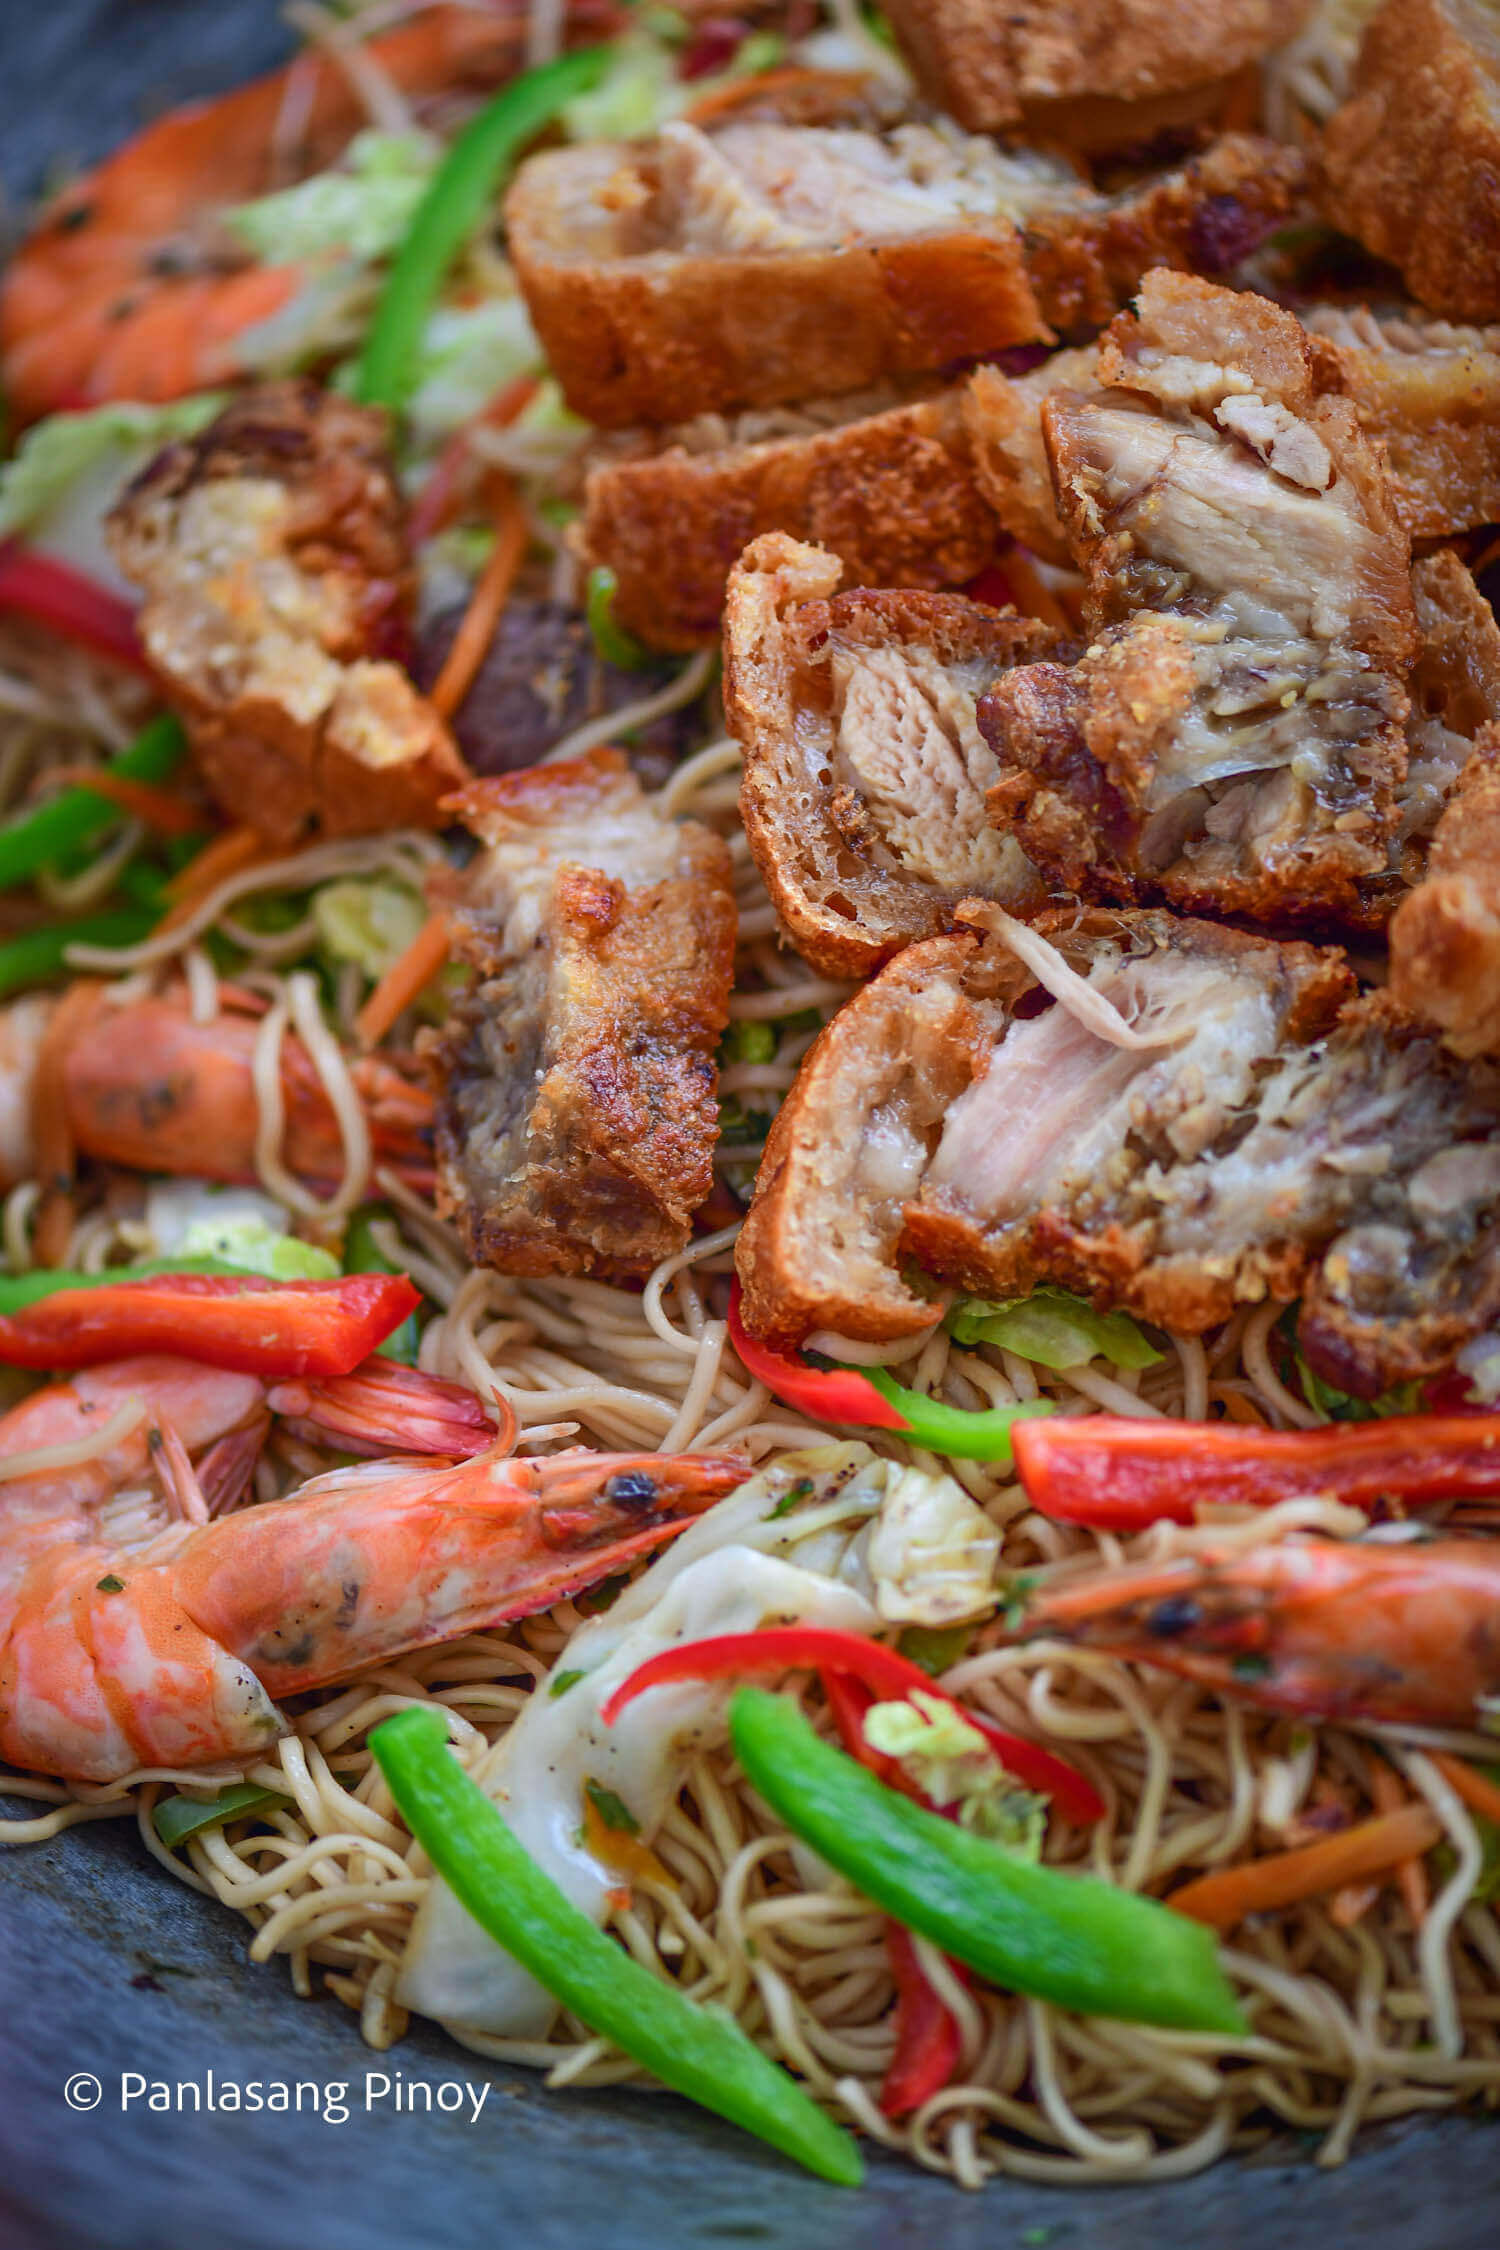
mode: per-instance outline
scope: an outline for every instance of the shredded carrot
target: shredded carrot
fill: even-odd
[[[125,776],[80,766],[66,768],[52,777],[63,784],[85,787],[162,834],[182,836],[204,826],[204,816],[171,792]]]
[[[176,926],[221,883],[267,855],[269,847],[254,829],[244,825],[233,827],[203,848],[164,888],[172,904],[160,927],[164,929]]]
[[[489,648],[525,553],[529,531],[520,499],[510,479],[497,473],[489,482],[497,504],[495,543],[428,700],[442,717],[449,718],[463,702]]]
[[[1004,555],[1003,570],[1015,593],[1021,611],[1070,635],[1077,630],[1076,620],[1070,617],[1057,595],[1045,585],[1031,557],[1021,547],[1013,547]]]
[[[778,97],[802,85],[826,87],[828,75],[825,71],[797,65],[788,65],[771,71],[734,78],[702,94],[683,112],[686,122],[699,126],[767,95]]]
[[[540,388],[540,378],[524,374],[510,381],[446,442],[434,467],[413,503],[408,527],[413,546],[419,545],[445,527],[452,517],[458,499],[460,482],[476,432],[485,427],[507,427],[520,416]]]
[[[409,945],[379,980],[357,1016],[355,1029],[362,1048],[373,1048],[384,1038],[397,1019],[420,995],[447,963],[450,944],[450,925],[445,912],[432,913]]]
[[[1440,1841],[1441,1824],[1425,1802],[1410,1801],[1392,1813],[1382,1814],[1299,1848],[1214,1872],[1183,1885],[1166,1900],[1173,1909],[1220,1930],[1231,1929],[1251,1914],[1275,1910],[1383,1873]]]
[[[1411,1855],[1397,1863],[1393,1871],[1414,1927],[1422,1928],[1431,1898],[1426,1870],[1419,1855]],[[1410,1793],[1393,1767],[1377,1754],[1371,1757],[1371,1796],[1378,1812],[1385,1814],[1393,1813],[1411,1801]]]
[[[1225,1391],[1221,1395],[1227,1418],[1237,1424],[1264,1428],[1268,1427],[1264,1416],[1251,1400],[1236,1391]]]
[[[671,1875],[654,1851],[637,1836],[609,1825],[604,1818],[593,1796],[586,1792],[583,1827],[585,1846],[597,1860],[634,1880],[652,1879],[670,1888],[675,1887]]]
[[[1428,1755],[1438,1770],[1470,1811],[1500,1824],[1500,1787],[1483,1773],[1462,1759],[1442,1751],[1430,1751]]]

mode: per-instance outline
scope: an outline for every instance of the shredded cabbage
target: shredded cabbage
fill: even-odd
[[[683,104],[683,88],[677,76],[674,56],[666,45],[639,28],[633,28],[613,43],[612,60],[601,82],[566,105],[561,116],[566,137],[576,142],[643,138],[653,135],[661,122],[677,115]]]
[[[174,438],[196,432],[221,408],[223,393],[200,393],[162,406],[119,401],[87,411],[55,414],[40,421],[22,435],[15,454],[0,470],[0,537],[39,532],[50,551],[58,552],[58,536],[67,530],[59,521],[65,506],[70,524],[81,500],[102,552],[97,525],[126,482],[156,450]],[[76,537],[68,542],[68,558],[97,578],[106,574],[81,560]]]
[[[1031,1861],[1039,1860],[1045,1827],[1046,1799],[1016,1784],[983,1734],[948,1701],[914,1688],[909,1698],[877,1703],[864,1716],[864,1734],[872,1748],[899,1761],[909,1778],[938,1806],[955,1811],[959,1823]]]
[[[322,886],[313,895],[312,910],[322,951],[336,963],[353,962],[375,983],[411,945],[427,918],[420,896],[408,886],[388,877],[342,879]]]
[[[438,306],[427,322],[419,351],[415,387],[408,404],[407,419],[411,445],[418,455],[431,452],[479,412],[506,385],[522,375],[543,370],[543,354],[519,294],[490,298],[471,306]]]
[[[283,1280],[334,1278],[342,1269],[329,1252],[288,1234],[283,1208],[258,1190],[176,1179],[152,1183],[147,1196],[146,1222],[155,1255],[166,1258],[217,1258],[244,1271]]]
[[[1163,1357],[1130,1316],[1122,1313],[1102,1314],[1082,1299],[1058,1288],[1041,1288],[1022,1298],[1003,1301],[963,1298],[948,1314],[946,1324],[955,1340],[966,1347],[985,1342],[1052,1370],[1067,1370],[1098,1355],[1129,1371],[1159,1364]]]
[[[339,165],[281,190],[229,209],[223,216],[232,233],[263,263],[280,264],[328,257],[370,263],[389,256],[404,239],[443,150],[439,139],[423,132],[395,133],[366,130],[355,135]]]

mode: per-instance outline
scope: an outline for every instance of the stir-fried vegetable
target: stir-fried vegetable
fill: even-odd
[[[1066,1370],[1099,1355],[1128,1370],[1143,1369],[1160,1363],[1163,1357],[1127,1313],[1098,1313],[1087,1301],[1061,1289],[1039,1288],[1026,1297],[997,1302],[973,1298],[962,1299],[946,1317],[945,1325],[960,1345],[990,1344],[1052,1370]]]
[[[748,1780],[786,1825],[889,1914],[998,1984],[1085,2013],[1238,2038],[1246,2029],[1206,1931],[1161,1904],[1096,1880],[1036,1866],[899,1795],[819,1737],[795,1703],[766,1691],[744,1686],[731,1705],[731,1738]]]
[[[90,787],[81,785],[63,790],[0,828],[0,887],[26,881],[75,852],[91,848],[103,827],[120,817],[116,804]],[[108,763],[104,773],[110,777],[155,785],[168,780],[180,765],[187,743],[177,719],[165,714],[151,721],[128,747]]]
[[[579,1912],[518,1843],[498,1811],[448,1753],[444,1725],[433,1711],[413,1707],[385,1720],[371,1733],[370,1744],[402,1816],[440,1874],[479,1925],[592,2029],[610,2038],[674,2090],[751,2131],[826,2180],[857,2186],[864,2171],[855,2145],[789,2076],[768,2060],[728,2016],[699,2007],[672,1985],[650,1974]]]
[[[639,1695],[654,1687],[689,1680],[775,1678],[789,1669],[813,1669],[854,1678],[878,1700],[905,1699],[916,1693],[952,1707],[968,1725],[978,1729],[1007,1770],[1019,1782],[1050,1797],[1062,1815],[1076,1825],[1091,1825],[1105,1810],[1093,1786],[1062,1759],[963,1707],[916,1664],[884,1643],[825,1627],[791,1626],[689,1641],[663,1651],[643,1664],[611,1694],[600,1713],[608,1725]]]
[[[1500,1495],[1500,1415],[1420,1415],[1280,1433],[1236,1425],[1108,1417],[1063,1418],[1018,1430],[1015,1450],[1019,1471],[1031,1503],[1049,1518],[1126,1531],[1160,1521],[1191,1523],[1198,1502],[1265,1507],[1316,1491],[1357,1507],[1370,1508],[1383,1499],[1397,1498],[1411,1505]]]
[[[212,1799],[201,1799],[178,1792],[159,1801],[152,1813],[152,1824],[160,1841],[169,1850],[174,1850],[190,1836],[233,1819],[268,1810],[289,1802],[284,1794],[252,1783],[243,1782],[226,1785]]]
[[[134,612],[126,602],[67,564],[29,548],[10,543],[0,546],[0,613],[12,611],[137,670],[148,668],[136,632]]]
[[[13,992],[51,981],[68,972],[67,953],[72,946],[84,944],[111,948],[132,946],[151,933],[159,918],[158,908],[130,906],[41,927],[0,944],[0,999]]]
[[[393,1215],[387,1205],[370,1204],[361,1206],[351,1215],[346,1230],[344,1245],[344,1269],[348,1274],[377,1273],[395,1274],[401,1271],[380,1249],[372,1231],[376,1222],[391,1221]],[[376,1348],[378,1355],[415,1366],[420,1337],[415,1314],[408,1314],[398,1327]]]
[[[369,129],[355,134],[338,165],[223,213],[223,223],[262,263],[281,264],[324,257],[369,262],[388,256],[406,238],[442,153],[434,137],[422,132],[392,133]]]
[[[617,575],[609,566],[601,564],[590,569],[587,582],[586,601],[587,621],[595,649],[602,661],[623,671],[647,669],[653,660],[650,651],[617,621],[613,607],[618,585]]]
[[[567,101],[597,83],[608,63],[608,50],[586,48],[524,73],[481,109],[455,140],[433,177],[391,267],[356,368],[355,387],[361,401],[400,412],[414,387],[426,322],[454,258],[483,217],[514,157],[552,120]]]
[[[268,1376],[342,1376],[351,1373],[421,1302],[408,1277],[377,1274],[283,1283],[254,1275],[179,1271],[127,1279],[62,1276],[18,1276],[20,1291],[44,1278],[53,1283],[0,1317],[0,1364],[49,1370],[85,1367],[158,1350],[228,1370]]]
[[[1440,1822],[1426,1803],[1415,1801],[1295,1849],[1214,1871],[1173,1891],[1168,1904],[1177,1912],[1221,1931],[1232,1928],[1252,1913],[1272,1911],[1387,1871],[1436,1845],[1443,1833]]]
[[[1053,1413],[1050,1401],[1038,1400],[977,1411],[961,1409],[899,1385],[884,1368],[814,1367],[804,1356],[784,1354],[749,1336],[742,1323],[738,1283],[732,1290],[728,1319],[730,1339],[747,1371],[787,1404],[822,1421],[899,1431],[927,1450],[960,1458],[1009,1464],[1012,1457],[1011,1427],[1021,1420]]]
[[[886,1924],[886,1951],[896,1989],[896,2048],[879,2095],[882,2114],[897,2120],[915,2111],[951,2081],[961,2054],[960,2027],[925,1972],[911,1934],[896,1920]],[[960,1963],[949,1964],[960,1981],[967,1982],[967,1973]]]

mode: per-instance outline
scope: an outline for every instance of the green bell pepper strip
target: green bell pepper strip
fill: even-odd
[[[66,949],[78,943],[109,947],[123,947],[135,944],[153,931],[160,913],[148,908],[127,907],[28,932],[0,945],[0,999],[16,991],[42,984],[67,973]]]
[[[120,807],[82,783],[62,791],[0,828],[0,888],[29,880],[90,840],[104,825],[121,820]],[[153,719],[124,751],[108,763],[106,771],[121,778],[157,784],[170,778],[184,756],[186,741],[179,721],[169,714]]]
[[[957,1408],[897,1384],[884,1368],[816,1367],[800,1355],[784,1354],[750,1336],[743,1326],[740,1284],[736,1278],[731,1287],[728,1320],[729,1339],[746,1370],[785,1403],[820,1420],[896,1431],[930,1451],[965,1459],[990,1461],[1008,1467],[1012,1459],[1011,1428],[1016,1421],[1052,1413],[1051,1402],[1040,1400],[976,1411]]]
[[[586,617],[594,647],[601,660],[620,670],[639,671],[648,668],[653,660],[651,652],[615,618],[613,606],[618,587],[617,575],[608,565],[593,566],[588,575],[586,595]]]
[[[413,390],[422,334],[450,267],[483,216],[514,156],[546,127],[566,103],[598,82],[608,65],[611,50],[598,46],[566,55],[523,74],[494,97],[459,134],[436,171],[390,268],[356,370],[356,396],[364,403],[401,412]]]
[[[0,1320],[20,1313],[38,1302],[56,1294],[115,1285],[120,1282],[175,1274],[233,1276],[249,1270],[212,1257],[182,1257],[139,1261],[90,1274],[59,1269],[40,1269],[17,1275],[0,1275]]]
[[[767,2141],[826,2180],[858,2186],[864,2170],[853,2139],[825,2115],[804,2090],[756,2047],[729,2016],[700,2006],[640,1966],[575,1907],[520,1845],[493,1804],[448,1753],[444,1723],[428,1709],[412,1706],[379,1723],[368,1740],[401,1815],[444,1879],[481,1928],[591,2028],[610,2038],[674,2090]]]
[[[163,1799],[153,1809],[152,1822],[158,1838],[171,1851],[193,1834],[235,1818],[280,1807],[290,1801],[286,1795],[248,1782],[228,1785],[211,1800],[199,1800],[177,1792]]]
[[[761,1689],[742,1687],[730,1703],[730,1729],[735,1751],[750,1783],[786,1825],[891,1916],[1000,1986],[1088,2014],[1236,2038],[1247,2029],[1219,1963],[1212,1934],[1158,1903],[1099,1881],[1034,1865],[894,1792],[839,1750],[821,1740],[795,1703]]]
[[[375,1273],[395,1274],[403,1271],[380,1251],[373,1238],[372,1222],[393,1217],[388,1207],[378,1203],[359,1206],[351,1215],[345,1233],[343,1267],[346,1274]],[[416,1316],[413,1312],[376,1348],[377,1354],[412,1366],[416,1364],[420,1339]]]

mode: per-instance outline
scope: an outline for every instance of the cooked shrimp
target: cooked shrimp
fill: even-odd
[[[16,422],[114,399],[167,400],[247,372],[236,348],[245,331],[285,307],[306,278],[297,266],[258,267],[217,223],[217,212],[332,164],[367,117],[351,82],[327,54],[311,50],[287,67],[222,97],[173,110],[53,200],[8,267],[0,293],[0,380]],[[413,103],[492,87],[520,62],[525,36],[525,8],[503,0],[491,8],[435,4],[366,45],[371,62]],[[297,115],[302,120],[292,147],[280,128]]]
[[[75,985],[69,994],[70,1018],[61,1053],[49,1053],[58,1105],[72,1147],[80,1154],[131,1168],[228,1181],[254,1178],[261,1111],[255,1086],[259,1001],[220,986],[221,1011],[209,1024],[194,1022],[183,989],[116,1005],[101,985],[81,1007],[82,988]],[[370,1055],[350,1062],[350,1080],[362,1104],[376,1155],[417,1189],[431,1186],[431,1096],[389,1061]],[[280,1159],[293,1174],[314,1182],[337,1179],[345,1166],[338,1119],[305,1045],[288,1033],[280,1048],[280,1083],[284,1115]],[[42,1044],[37,1035],[36,999],[30,998],[0,1011],[0,1186],[28,1177],[36,1168],[36,1147],[29,1127]]]
[[[1500,1542],[1452,1540],[1395,1544],[1299,1539],[1254,1547],[1238,1555],[1213,1554],[1095,1572],[1039,1591],[1026,1609],[1023,1632],[1059,1635],[1121,1658],[1157,1665],[1269,1709],[1306,1716],[1472,1726],[1482,1699],[1500,1693]]]
[[[273,1699],[330,1684],[379,1661],[548,1607],[646,1554],[746,1475],[743,1462],[710,1456],[628,1457],[575,1452],[538,1460],[504,1459],[505,1439],[456,1464],[386,1459],[331,1471],[292,1496],[209,1519],[190,1460],[263,1428],[280,1400],[302,1419],[349,1407],[339,1385],[273,1387],[162,1356],[118,1362],[35,1394],[0,1421],[0,1757],[23,1769],[92,1782],[116,1781],[141,1769],[188,1768],[250,1758],[286,1729]],[[406,1391],[429,1380],[405,1376],[382,1442],[406,1443]]]

